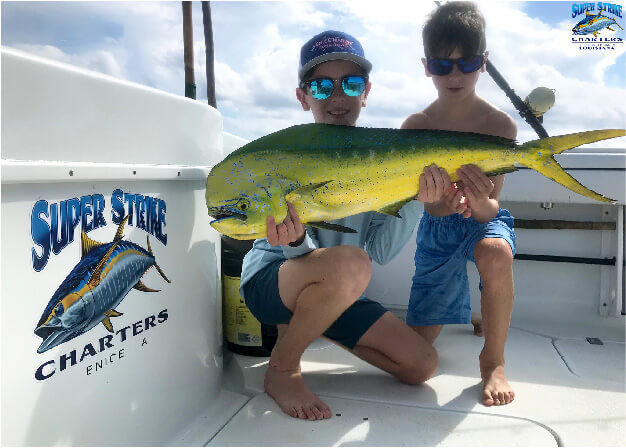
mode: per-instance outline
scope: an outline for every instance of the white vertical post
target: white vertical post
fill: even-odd
[[[599,315],[605,317],[611,316],[612,304],[615,299],[615,289],[613,283],[614,276],[612,275],[615,271],[612,266],[601,265],[600,270],[601,277],[600,282]],[[609,230],[601,230],[601,258],[609,258],[615,255],[616,252],[613,240],[614,233]],[[602,216],[601,221],[611,221],[615,206],[603,205],[601,209]]]
[[[612,304],[611,315],[615,317],[619,317],[623,308],[624,295],[623,286],[623,272],[624,250],[624,205],[618,205],[616,229],[617,242],[616,253],[616,276],[615,299]]]

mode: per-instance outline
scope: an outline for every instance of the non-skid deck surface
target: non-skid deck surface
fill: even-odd
[[[444,410],[425,409],[405,406],[320,396],[335,412],[333,418],[319,422],[296,421],[283,413],[269,396],[262,394],[253,398],[243,410],[211,442],[211,446],[390,446],[465,446],[469,445],[492,446],[501,446],[504,439],[507,446],[558,446],[550,431],[532,422],[519,419],[481,414],[469,414]]]
[[[375,446],[386,445],[426,446],[447,445],[580,445],[623,446],[626,442],[626,396],[624,382],[624,347],[623,335],[601,345],[590,345],[584,337],[563,339],[514,327],[510,329],[506,352],[506,374],[516,393],[516,400],[507,406],[485,407],[479,402],[481,389],[477,358],[484,340],[473,336],[470,326],[446,326],[435,343],[440,359],[438,373],[424,385],[416,386],[405,385],[326,340],[317,340],[305,353],[302,364],[305,382],[331,407],[334,416],[327,422],[298,421],[285,415],[263,391],[263,378],[267,365],[267,358],[253,358],[234,355],[226,368],[227,387],[246,392],[253,397],[227,425],[210,441],[210,445],[301,446],[311,445],[328,446],[351,445]]]

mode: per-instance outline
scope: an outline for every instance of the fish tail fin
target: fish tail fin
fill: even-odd
[[[156,262],[155,258],[154,265],[155,267],[161,276],[169,283],[171,283],[171,282]],[[152,251],[148,236],[146,236],[147,238],[147,246],[149,254],[154,258],[154,255]]]
[[[554,181],[579,194],[603,202],[615,203],[616,201],[606,197],[585,187],[563,169],[554,158],[554,155],[581,145],[626,135],[626,130],[620,129],[608,129],[569,134],[545,138],[527,142],[517,147],[527,155],[519,162],[535,170]]]

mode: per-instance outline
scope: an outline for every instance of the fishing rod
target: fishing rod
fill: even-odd
[[[528,104],[529,98],[537,89],[533,90],[524,102],[521,99],[509,85],[504,78],[491,62],[492,61],[486,60],[486,71],[492,78],[497,85],[501,88],[512,103],[522,118],[530,125],[540,138],[548,137],[548,133],[543,126],[540,120],[531,109]],[[435,0],[435,3],[438,7],[441,6],[441,2]]]
[[[491,62],[487,59],[486,64],[486,70],[495,82],[505,93],[519,113],[537,134],[541,139],[549,136],[539,119],[531,110],[526,102],[521,100],[521,99],[509,85],[503,77]]]

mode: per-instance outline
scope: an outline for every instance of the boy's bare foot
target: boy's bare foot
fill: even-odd
[[[482,401],[485,406],[500,405],[508,404],[514,400],[515,394],[505,377],[503,365],[497,365],[494,367],[483,367],[481,362],[481,374],[483,381],[483,388]]]
[[[483,337],[482,318],[481,314],[476,313],[472,312],[471,315],[471,322],[474,328],[474,334],[478,337]]]
[[[315,420],[327,419],[331,417],[331,413],[330,408],[308,389],[303,379],[299,370],[281,370],[271,364],[266,372],[264,384],[265,391],[272,397],[283,411],[293,417],[302,419]]]

